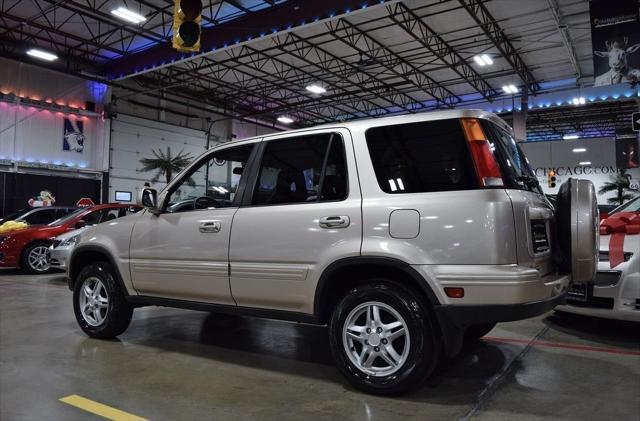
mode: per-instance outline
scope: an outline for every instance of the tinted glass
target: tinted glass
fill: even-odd
[[[347,196],[346,167],[344,157],[344,149],[341,137],[335,134],[323,134],[318,135],[270,141],[267,145],[261,163],[258,179],[252,201],[252,205],[268,205],[310,202],[316,202],[320,200],[342,200]]]
[[[245,145],[217,152],[193,171],[190,176],[174,188],[170,196],[167,211],[172,213],[212,208],[228,207],[233,205],[241,178],[254,146],[255,145]]]
[[[83,216],[82,218],[88,226],[93,225],[95,225],[101,222],[101,218],[102,214],[105,211],[97,210],[99,211],[95,211],[88,213],[89,214]]]
[[[62,225],[66,223],[77,216],[78,215],[86,210],[87,209],[81,208],[79,208],[64,217],[54,221],[47,225],[52,226],[58,226]]]
[[[458,119],[451,119],[372,128],[366,131],[367,143],[379,186],[384,192],[393,194],[443,191],[472,189],[477,187],[475,172],[461,124]]]
[[[22,219],[26,221],[29,225],[42,225],[50,223],[56,219],[56,211],[53,209],[41,209],[43,210],[38,210],[29,214]]]
[[[57,211],[57,218],[60,218],[65,216],[69,214],[75,210],[77,208],[59,208]]]
[[[17,219],[24,214],[30,210],[28,209],[22,209],[20,210],[9,214],[0,220],[0,224],[9,221],[15,220]]]
[[[624,204],[620,206],[615,209],[615,213],[622,212],[636,212],[640,211],[640,196],[637,197]]]
[[[101,222],[104,222],[113,220],[117,218],[125,215],[125,208],[117,208],[115,209],[109,209],[104,212]]]
[[[331,141],[329,152],[327,158],[327,163],[324,172],[324,177],[322,181],[321,194],[319,200],[323,201],[342,200],[346,198],[348,193],[348,181],[343,141],[339,136],[335,135]]]
[[[504,181],[506,186],[510,188],[527,190],[541,192],[540,187],[536,184],[537,178],[534,174],[526,157],[514,138],[506,131],[494,124],[484,120],[483,126],[490,140],[490,146],[494,152],[500,166]]]

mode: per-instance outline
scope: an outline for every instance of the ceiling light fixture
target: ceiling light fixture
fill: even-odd
[[[31,49],[27,51],[27,54],[34,57],[48,61],[53,61],[59,58],[58,57],[58,56],[54,54],[37,49]]]
[[[585,152],[588,150],[585,148],[573,148],[572,152],[573,151],[575,153],[580,153]]]
[[[276,119],[281,123],[286,124],[290,124],[294,122],[294,121],[291,117],[285,116],[280,116]]]
[[[578,163],[582,166],[591,165],[591,162],[589,161],[583,161]]]
[[[580,136],[576,134],[572,134],[570,135],[563,135],[562,139],[565,140],[572,140],[580,138],[578,137]]]
[[[573,105],[583,105],[586,103],[586,99],[583,97],[576,97],[571,100],[573,101],[571,101]]]
[[[124,7],[120,7],[111,11],[111,14],[121,19],[131,23],[138,24],[143,22],[147,20],[146,17],[132,11]]]
[[[488,55],[486,54],[482,54],[481,57],[487,65],[492,65],[493,63],[493,59]]]
[[[326,89],[321,86],[316,84],[313,84],[308,86],[306,88],[307,92],[308,91],[315,94],[322,94],[326,93]]]
[[[489,55],[485,54],[480,54],[482,55],[477,55],[473,56],[474,61],[480,66],[482,67],[493,64],[493,60]]]
[[[511,84],[502,86],[503,93],[511,94],[514,94],[519,92],[519,90],[514,84]]]

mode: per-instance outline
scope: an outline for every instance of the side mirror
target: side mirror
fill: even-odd
[[[78,229],[82,228],[86,226],[86,222],[84,220],[80,220],[76,222],[74,226],[77,230]]]
[[[137,200],[137,204],[146,208],[152,211],[157,211],[157,196],[158,194],[156,190],[151,188],[145,187],[138,194]]]

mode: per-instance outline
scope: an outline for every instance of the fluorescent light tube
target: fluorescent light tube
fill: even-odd
[[[306,90],[315,94],[322,94],[326,93],[326,89],[321,86],[314,84],[313,84],[306,87]]]
[[[33,57],[34,57],[48,61],[53,61],[59,58],[58,57],[58,56],[54,54],[50,53],[37,49],[31,49],[27,51],[27,54]]]
[[[111,14],[123,20],[136,24],[146,21],[145,17],[128,9],[124,7],[120,7],[117,9],[111,10]]]
[[[488,65],[492,65],[493,64],[493,60],[492,59],[489,55],[485,54],[484,54],[479,57]]]
[[[295,121],[291,118],[287,116],[281,116],[277,118],[277,122],[278,121],[284,124],[290,124],[294,122]]]

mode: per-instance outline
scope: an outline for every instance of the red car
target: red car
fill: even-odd
[[[64,233],[86,226],[93,225],[136,212],[142,208],[127,204],[102,204],[78,209],[70,214],[49,224],[30,227],[6,233],[0,235],[0,267],[20,267],[31,273],[43,273],[49,270],[49,263],[48,259],[49,247],[55,237]]]

